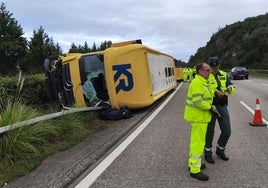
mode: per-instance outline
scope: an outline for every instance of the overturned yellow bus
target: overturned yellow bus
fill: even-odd
[[[168,92],[176,87],[177,83],[174,72],[175,68],[173,57],[147,47],[140,42],[132,42],[114,45],[102,51],[83,54],[79,53],[70,53],[65,56],[61,56],[57,59],[53,58],[45,60],[46,75],[46,79],[49,96],[56,101],[60,102],[65,106],[74,106],[78,107],[93,106],[99,101],[104,101],[109,102],[112,108],[118,109],[123,106],[133,109],[147,107],[163,96]]]

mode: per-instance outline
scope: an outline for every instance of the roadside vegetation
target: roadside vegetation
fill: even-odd
[[[257,70],[253,69],[249,69],[248,72],[249,70],[249,76],[253,75],[252,76],[262,77],[266,77],[267,79],[268,75],[268,70],[259,70],[255,69]]]
[[[46,121],[33,125],[27,125],[13,130],[1,135],[0,138],[0,187],[4,185],[4,183],[8,182],[26,174],[33,170],[47,157],[59,151],[67,150],[82,141],[94,132],[101,130],[95,113],[91,112],[84,112],[86,113],[72,114],[59,117],[59,118]]]
[[[101,126],[99,124],[95,113],[91,112],[84,112],[86,113],[72,114],[59,117],[59,118],[46,121],[33,125],[28,125],[15,129],[4,134],[0,135],[0,187],[6,183],[26,174],[38,167],[45,158],[57,152],[69,149],[86,138],[93,133],[101,130]]]
[[[22,126],[0,134],[0,187],[6,183],[26,174],[33,170],[47,157],[59,151],[66,150],[72,147],[86,138],[91,134],[102,129],[97,117],[97,113],[93,112],[85,112],[83,113],[65,115],[55,119],[48,120],[35,124]],[[0,127],[6,126],[18,122],[26,120],[39,116],[43,113],[32,107],[27,105],[21,100],[20,96],[23,86],[24,80],[19,76],[16,92],[5,99],[1,98],[0,107]]]

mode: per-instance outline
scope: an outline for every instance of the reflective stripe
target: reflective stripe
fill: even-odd
[[[198,167],[201,166],[201,161],[196,161],[198,162],[192,163],[190,164],[194,167]]]
[[[261,110],[260,105],[258,104],[256,104],[256,106],[255,110]]]
[[[191,107],[195,107],[195,105],[191,104],[186,104],[186,106]]]
[[[206,152],[207,151],[212,151],[212,148],[204,148]]]
[[[202,157],[200,156],[194,155],[190,155],[190,158],[196,159],[200,159]]]
[[[203,94],[199,93],[195,93],[197,94],[193,94],[192,97],[195,98],[193,97],[197,97],[201,96],[202,98]]]
[[[186,106],[190,106],[193,107],[201,103],[203,102],[201,101],[208,101],[208,102],[212,100],[212,98],[203,98],[203,100],[201,99],[193,102],[193,104],[189,104],[187,100],[186,103],[187,103]]]
[[[217,144],[217,148],[219,148],[221,150],[225,150],[225,147],[222,147]]]
[[[193,104],[196,105],[202,103],[202,99],[200,100],[194,101]]]

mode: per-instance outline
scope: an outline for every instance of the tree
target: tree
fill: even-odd
[[[87,41],[85,41],[83,48],[83,53],[87,53],[92,51],[91,50],[89,47],[87,43]]]
[[[190,58],[189,63],[196,63],[201,61],[205,61],[211,56],[218,56],[221,61],[221,68],[225,69],[230,68],[233,66],[245,66],[248,68],[253,68],[266,69],[268,66],[267,58],[268,59],[268,19],[268,12],[264,15],[260,15],[256,17],[247,18],[242,22],[237,22],[220,29],[217,33],[213,34],[210,40],[208,41],[206,46],[198,49],[197,53]]]
[[[43,66],[44,58],[45,60],[48,56],[55,55],[61,55],[62,51],[59,45],[55,45],[53,41],[53,38],[49,38],[48,34],[46,34],[43,28],[39,27],[38,31],[33,30],[33,37],[30,38],[29,45],[29,52],[27,56],[27,62],[23,67],[24,70],[29,73],[42,73],[44,70]]]
[[[13,75],[18,72],[17,71],[18,65],[23,61],[26,54],[27,46],[27,42],[26,38],[22,37],[24,33],[21,27],[18,23],[12,16],[13,14],[6,10],[4,3],[1,3],[0,10],[0,75]]]
[[[86,53],[100,51],[104,50],[108,47],[107,46],[108,41],[101,42],[100,46],[98,47],[97,47],[95,42],[93,42],[92,48],[89,48],[88,45],[87,41],[85,41],[83,47],[82,45],[78,45],[78,47],[76,44],[72,43],[68,53]]]
[[[98,51],[97,50],[96,43],[94,41],[92,48],[92,52]]]
[[[102,41],[98,50],[105,50],[107,47],[108,43],[109,42],[105,40],[103,43]]]
[[[70,48],[68,53],[74,53],[78,52],[78,48],[73,42],[71,45],[71,48]]]

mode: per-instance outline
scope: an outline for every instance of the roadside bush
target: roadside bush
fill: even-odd
[[[36,106],[40,105],[40,106],[45,104],[48,103],[48,99],[45,88],[45,75],[43,74],[34,74],[36,75],[31,75],[25,76],[24,84],[20,94],[20,100],[24,102],[25,104],[30,105]],[[0,92],[1,98],[5,98],[4,99],[12,97],[16,92],[18,88],[17,86],[18,82],[18,77],[1,77],[0,80]]]

